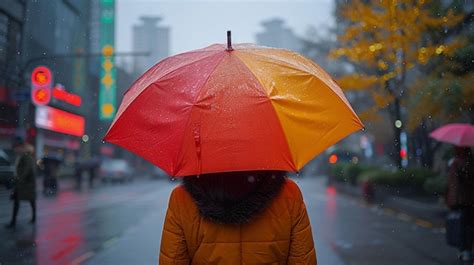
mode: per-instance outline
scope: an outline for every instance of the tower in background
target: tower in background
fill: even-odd
[[[257,33],[256,38],[257,44],[272,47],[289,49],[298,52],[302,49],[302,42],[300,38],[296,36],[292,29],[285,25],[285,21],[279,18],[274,18],[262,22],[261,24],[264,28],[263,32]]]
[[[169,34],[169,27],[157,25],[163,19],[160,17],[148,16],[144,16],[140,18],[142,24],[133,26],[133,50],[139,52],[150,52],[149,56],[134,57],[133,70],[134,75],[140,75],[152,66],[169,55],[170,51]]]

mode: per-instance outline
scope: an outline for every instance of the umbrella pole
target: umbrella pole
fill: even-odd
[[[231,40],[231,32],[229,29],[227,32],[227,51],[231,51],[233,50]]]

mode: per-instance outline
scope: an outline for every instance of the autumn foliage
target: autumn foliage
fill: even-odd
[[[462,39],[455,38],[442,43],[429,37],[429,31],[441,31],[452,27],[460,23],[464,16],[449,11],[443,15],[434,15],[430,7],[430,1],[398,0],[376,1],[364,1],[354,0],[341,7],[340,14],[347,25],[338,38],[340,46],[332,50],[330,56],[334,58],[343,57],[355,66],[355,73],[338,78],[338,83],[345,89],[350,90],[363,91],[372,97],[374,105],[367,108],[361,115],[363,119],[373,119],[380,110],[389,107],[390,116],[396,115],[390,109],[394,103],[402,104],[408,88],[406,80],[408,71],[417,66],[426,65],[432,58],[452,55],[455,50],[462,45]]]

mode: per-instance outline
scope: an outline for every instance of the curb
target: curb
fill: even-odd
[[[425,203],[410,199],[391,195],[383,193],[379,190],[375,190],[375,200],[370,204],[381,208],[403,219],[407,216],[416,221],[415,223],[426,228],[441,228],[445,227],[445,219],[448,212],[448,208],[439,204],[435,204]],[[351,186],[343,183],[333,182],[334,187],[339,191],[343,193],[364,200],[362,190],[360,186]]]

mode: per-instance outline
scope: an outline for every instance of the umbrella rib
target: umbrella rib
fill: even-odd
[[[129,88],[123,93],[124,95],[128,93],[131,88],[142,78],[140,77],[146,76],[150,71],[154,70],[155,67],[168,59],[172,57],[168,57],[160,61],[143,73],[139,78],[135,80]],[[186,52],[176,55],[177,56],[187,55],[197,53],[210,53],[209,55],[199,59],[200,60],[205,59],[213,55],[217,54],[217,52],[213,50],[206,51],[204,50],[196,50],[198,51],[194,51]],[[178,67],[175,69],[170,71],[154,81],[152,83],[168,75],[169,74],[174,72],[197,61],[199,61],[195,60],[188,63]]]
[[[127,106],[124,106],[124,108],[128,108],[144,91],[148,89],[150,85],[154,83],[163,78],[165,78],[170,75],[183,68],[190,65],[202,60],[206,59],[212,56],[214,56],[218,54],[218,52],[213,52],[212,50],[212,53],[207,56],[204,57],[197,60],[193,60],[193,61],[186,64],[182,65],[171,71],[165,74],[159,78],[155,80],[148,85],[139,93],[131,100]],[[140,78],[139,78],[132,84],[125,94],[131,89]],[[117,122],[121,116],[120,114],[120,116],[116,116],[116,121],[115,118],[112,124],[113,124]],[[145,74],[152,70],[150,69],[141,76],[145,75],[147,75]],[[112,127],[113,126],[111,126],[107,132],[106,136]],[[119,111],[122,106],[121,104],[119,109]]]
[[[201,87],[201,90],[197,93],[193,103],[188,117],[186,121],[186,125],[185,125],[180,145],[181,147],[183,143],[186,133],[185,133],[189,126],[189,123],[192,115],[192,111],[196,105],[197,101],[199,98],[201,94],[203,87],[205,87],[211,77],[213,73],[216,69],[221,63],[225,57],[224,53],[211,71],[210,71],[208,76]],[[180,162],[178,160],[181,155],[181,150],[183,149],[180,149],[180,153],[179,151],[176,158],[175,157],[174,165],[176,165]],[[177,172],[174,171],[178,168],[175,166],[173,166],[173,176],[176,176]]]
[[[297,170],[296,166],[293,156],[292,158],[291,149],[286,134],[281,123],[281,121],[274,106],[270,97],[265,90],[263,85],[256,75],[251,71],[247,64],[237,55],[236,54],[236,58],[244,65],[246,70],[253,76],[260,86],[260,90],[262,90],[267,99],[273,110],[274,114],[279,122],[278,124],[279,126],[285,141],[291,160],[291,166],[296,172]]]

